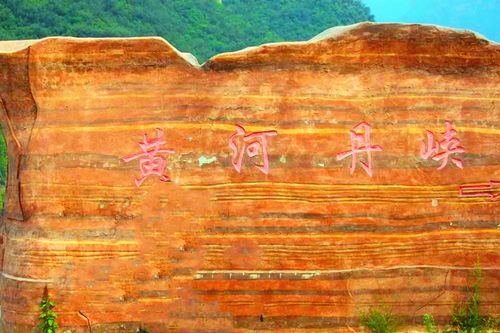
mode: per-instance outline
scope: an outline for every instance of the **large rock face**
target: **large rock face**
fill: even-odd
[[[470,33],[429,26],[367,23],[326,32],[307,42],[271,44],[216,56],[200,67],[159,38],[113,39],[50,38],[38,41],[0,44],[0,88],[3,128],[8,144],[10,162],[5,213],[1,230],[1,319],[5,332],[30,332],[37,322],[38,304],[46,284],[55,302],[60,326],[73,332],[87,332],[87,316],[95,332],[133,332],[140,325],[156,332],[342,331],[358,325],[358,314],[373,305],[387,305],[416,326],[427,312],[444,321],[455,303],[465,300],[477,261],[483,269],[482,293],[483,313],[500,313],[499,223],[500,203],[500,47]]]

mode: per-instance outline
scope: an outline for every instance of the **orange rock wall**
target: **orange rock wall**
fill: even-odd
[[[85,314],[90,320],[94,332],[133,332],[140,324],[152,332],[213,332],[286,331],[343,332],[358,325],[358,314],[374,305],[387,305],[417,326],[425,312],[444,322],[455,304],[466,299],[477,261],[483,269],[482,298],[484,313],[500,314],[499,219],[500,187],[489,181],[500,181],[500,47],[468,33],[417,25],[360,24],[338,34],[327,32],[308,42],[273,44],[216,56],[200,67],[190,63],[160,38],[92,39],[53,38],[37,41],[17,51],[0,53],[2,118],[10,159],[5,215],[1,229],[1,319],[5,332],[30,332],[37,320],[38,306],[45,284],[55,301],[61,328],[87,333]],[[161,182],[158,176],[149,176],[139,188],[133,180],[141,176],[138,159],[127,163],[121,158],[137,152],[144,133],[154,139],[156,127],[164,130],[167,147],[176,151],[165,155],[170,182]],[[249,133],[272,130],[279,134],[268,138],[269,175],[253,166],[264,158],[244,156],[240,174],[234,169],[229,143],[238,123]],[[428,130],[442,141],[446,120],[451,121],[465,152],[452,154],[445,168],[438,171],[441,161],[421,158],[419,150]],[[371,143],[384,149],[373,153],[373,177],[368,176],[359,161],[369,162],[362,151],[353,174],[349,174],[353,156],[337,161],[336,154],[351,149],[350,130],[361,121],[371,125]],[[481,185],[480,196],[459,196],[459,186]],[[463,170],[451,161],[451,157],[463,160]]]

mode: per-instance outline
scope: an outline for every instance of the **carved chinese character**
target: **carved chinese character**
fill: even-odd
[[[447,165],[449,158],[459,168],[463,169],[463,162],[460,158],[449,156],[452,154],[456,154],[465,152],[464,147],[460,146],[460,141],[456,136],[458,132],[454,129],[451,121],[445,121],[446,125],[446,131],[444,134],[444,138],[440,141],[436,141],[433,132],[426,130],[427,142],[422,141],[420,145],[420,156],[424,159],[432,158],[433,160],[438,161],[442,160],[441,165],[436,169],[441,170]]]
[[[277,131],[272,130],[268,131],[264,131],[247,134],[244,128],[240,125],[236,125],[236,133],[231,136],[229,142],[229,146],[233,153],[232,164],[237,171],[241,172],[243,160],[245,153],[251,158],[259,155],[262,156],[262,163],[258,163],[254,164],[257,168],[265,174],[269,174],[269,163],[267,147],[268,147],[268,137],[278,135]]]
[[[335,158],[339,161],[347,157],[352,155],[352,159],[350,171],[351,176],[355,171],[359,153],[366,153],[366,157],[367,163],[360,161],[361,166],[370,177],[373,175],[373,161],[372,157],[371,152],[376,152],[383,151],[382,147],[378,145],[371,145],[371,141],[370,134],[371,128],[369,124],[365,122],[361,122],[353,127],[350,131],[351,146],[351,150],[347,151],[339,152]]]
[[[128,163],[133,160],[139,159],[139,165],[142,177],[134,180],[136,185],[139,188],[149,175],[156,175],[160,177],[159,180],[163,182],[169,182],[170,178],[166,175],[164,173],[166,166],[166,158],[159,154],[171,154],[175,152],[174,149],[169,148],[165,149],[160,148],[166,143],[164,136],[164,131],[161,129],[156,129],[156,138],[149,139],[147,134],[145,133],[143,137],[143,141],[138,143],[142,151],[122,158],[122,160]]]

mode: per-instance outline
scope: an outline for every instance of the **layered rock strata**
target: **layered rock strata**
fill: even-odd
[[[424,313],[432,313],[438,320],[445,321],[455,303],[466,300],[477,261],[483,270],[482,311],[496,315],[500,312],[499,222],[500,162],[500,47],[472,33],[431,26],[366,23],[327,31],[306,42],[278,43],[217,55],[201,66],[160,38],[102,39],[50,38],[37,41],[0,43],[0,90],[3,132],[8,143],[9,167],[5,212],[1,228],[0,254],[1,320],[5,332],[30,332],[37,322],[38,304],[46,284],[55,302],[61,328],[87,333],[88,317],[94,332],[133,332],[139,325],[153,332],[248,332],[252,331],[343,332],[358,325],[358,314],[372,306],[387,305],[416,326]]]

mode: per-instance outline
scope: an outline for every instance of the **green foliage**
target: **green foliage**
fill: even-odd
[[[429,314],[424,314],[423,319],[426,333],[439,333],[439,330],[438,330],[436,325],[435,324],[433,316]]]
[[[477,333],[486,332],[491,329],[494,321],[493,319],[480,314],[480,295],[481,273],[480,267],[477,267],[475,271],[475,277],[476,279],[473,285],[473,292],[467,303],[458,305],[453,311],[452,316],[451,325],[457,328],[457,332],[470,333]]]
[[[369,10],[360,0],[226,0],[99,0],[60,0],[56,1],[40,0],[3,0],[0,4],[0,39],[31,39],[49,36],[102,37],[161,36],[168,40],[180,50],[193,53],[202,61],[217,53],[237,50],[249,46],[269,42],[300,40],[308,39],[327,28],[334,26],[351,24],[362,21],[374,20]]]
[[[447,325],[443,330],[439,330],[436,324],[435,324],[433,316],[429,314],[424,314],[423,321],[424,319],[425,332],[428,333],[457,333],[459,332],[453,329],[452,329],[450,325]]]
[[[389,310],[384,308],[380,309],[372,308],[368,312],[364,313],[360,316],[360,321],[363,326],[369,330],[374,333],[396,333],[402,325],[401,319],[395,315]]]
[[[466,304],[460,304],[455,307],[452,314],[451,323],[446,326],[443,330],[438,330],[434,322],[432,315],[426,313],[423,318],[425,327],[427,333],[475,333],[492,332],[495,327],[498,328],[498,320],[488,317],[480,315],[480,294],[481,270],[479,266],[475,269],[475,277],[476,279],[473,285],[473,292]]]
[[[47,286],[44,290],[44,295],[41,302],[39,307],[42,313],[39,316],[40,322],[38,326],[41,333],[56,333],[58,329],[58,325],[56,321],[57,316],[53,310],[55,306],[55,302],[53,302],[48,294]]]

